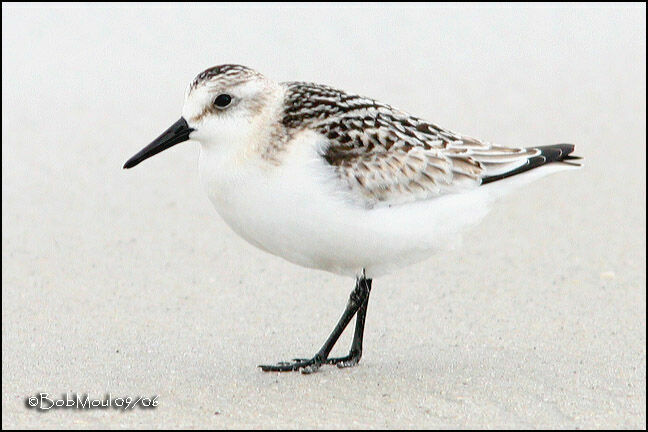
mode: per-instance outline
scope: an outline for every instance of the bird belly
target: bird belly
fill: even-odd
[[[285,156],[280,165],[249,163],[235,165],[218,163],[217,158],[211,159],[209,154],[201,154],[201,175],[211,201],[225,222],[240,236],[256,247],[301,266],[323,270],[342,275],[355,276],[365,269],[368,277],[374,277],[423,260],[438,250],[451,249],[458,244],[460,231],[466,226],[475,223],[485,214],[486,206],[480,211],[479,199],[471,198],[471,192],[390,207],[364,208],[353,201],[340,183],[336,175],[317,154],[306,147]]]

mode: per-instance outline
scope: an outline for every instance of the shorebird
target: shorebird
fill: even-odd
[[[455,247],[463,231],[481,220],[498,197],[536,178],[554,172],[579,166],[571,144],[511,148],[492,144],[454,132],[380,102],[323,85],[304,82],[276,82],[242,65],[221,65],[204,70],[187,87],[181,118],[123,165],[127,169],[166,149],[187,140],[200,142],[199,173],[212,204],[232,230],[258,248],[302,266],[355,277],[355,285],[340,320],[320,350],[312,357],[260,366],[263,371],[289,371],[314,372],[325,363],[345,367],[357,365],[362,355],[364,326],[373,278]],[[348,356],[330,359],[329,352],[355,315],[355,332]]]

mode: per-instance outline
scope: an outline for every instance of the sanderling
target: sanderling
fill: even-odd
[[[365,317],[373,278],[456,246],[463,230],[483,218],[492,202],[504,193],[542,175],[576,166],[572,144],[512,148],[494,145],[450,131],[375,100],[314,83],[298,82],[277,83],[249,68],[238,65],[222,65],[202,71],[187,87],[181,119],[124,164],[126,169],[186,139],[200,142],[199,172],[210,199],[220,215],[235,232],[256,247],[299,265],[357,278],[345,310],[328,339],[314,357],[260,366],[265,371],[292,371],[313,372],[323,364],[335,364],[340,367],[355,366],[361,358]],[[355,333],[348,356],[329,359],[329,352],[356,313]]]

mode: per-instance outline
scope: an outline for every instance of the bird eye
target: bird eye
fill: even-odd
[[[224,108],[228,106],[231,102],[232,99],[230,95],[226,94],[219,94],[214,101],[214,105],[219,108]]]

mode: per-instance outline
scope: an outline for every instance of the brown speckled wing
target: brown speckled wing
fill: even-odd
[[[539,154],[538,150],[532,149],[497,147],[441,128],[433,124],[407,114],[392,107],[364,97],[349,94],[329,87],[306,83],[286,83],[287,92],[283,123],[289,129],[311,128],[328,138],[329,144],[322,155],[338,174],[341,180],[353,193],[358,202],[367,207],[383,204],[390,205],[422,200],[479,186],[483,178],[511,171],[527,163],[528,159]]]

